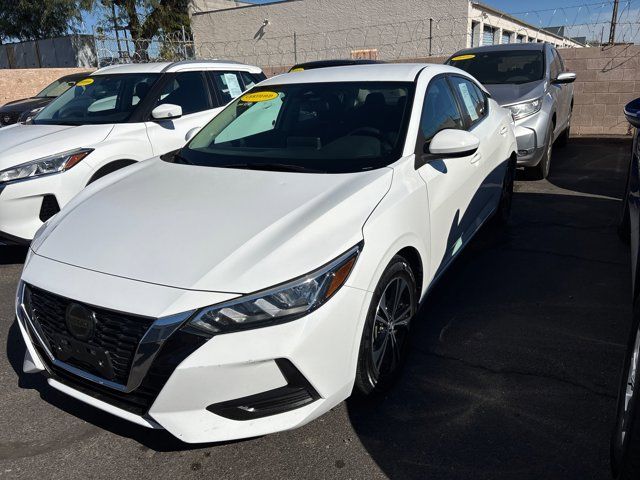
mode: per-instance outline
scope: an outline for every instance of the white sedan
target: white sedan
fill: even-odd
[[[272,77],[233,102],[177,153],[138,163],[90,185],[35,235],[17,293],[17,319],[27,347],[24,371],[45,373],[52,387],[107,412],[151,428],[164,428],[185,442],[210,442],[255,436],[297,427],[328,411],[353,393],[370,396],[386,391],[400,375],[409,343],[411,321],[431,286],[486,221],[504,222],[509,215],[517,150],[511,115],[497,104],[471,76],[453,67],[418,64],[391,64],[328,68]]]

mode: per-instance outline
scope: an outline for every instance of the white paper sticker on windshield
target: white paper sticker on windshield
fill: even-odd
[[[229,94],[234,98],[238,97],[242,93],[242,89],[238,81],[237,75],[233,73],[224,73],[225,82],[229,90]]]
[[[479,117],[474,102],[468,89],[468,85],[465,83],[459,83],[458,85],[463,101],[470,116],[472,121],[476,121]]]

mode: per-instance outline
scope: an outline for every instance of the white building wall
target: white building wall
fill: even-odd
[[[508,15],[497,12],[493,10],[477,4],[469,3],[469,31],[471,31],[471,24],[477,21],[480,25],[479,29],[481,33],[485,25],[495,28],[494,44],[498,44],[502,43],[502,35],[503,31],[509,32],[510,36],[510,43],[515,43],[517,34],[525,37],[525,42],[546,42],[561,48],[582,47],[582,45],[570,39],[552,34],[541,29],[533,25],[520,21]],[[471,37],[469,37],[467,47],[471,47]],[[474,44],[473,47],[481,45]]]
[[[573,41],[551,34],[487,7],[465,0],[294,0],[264,5],[248,5],[228,0],[192,0],[190,11],[197,55],[202,58],[226,58],[267,67],[289,66],[299,62],[336,58],[371,58],[383,60],[394,60],[448,55],[467,47],[480,45],[485,24],[494,28],[494,44],[502,43],[502,32],[508,32],[510,41],[514,43],[518,34],[525,36],[525,41],[545,41],[561,47],[580,46]],[[477,21],[477,28],[472,32],[472,27]]]
[[[191,8],[192,14],[191,22],[198,55],[205,58],[227,58],[267,66],[291,65],[296,62],[330,58],[347,58],[361,56],[388,60],[429,56],[429,30],[431,25],[431,54],[435,56],[449,54],[467,46],[467,20],[469,4],[467,0],[393,0],[295,0],[259,6],[248,6],[206,13],[207,3],[213,0],[194,0]]]

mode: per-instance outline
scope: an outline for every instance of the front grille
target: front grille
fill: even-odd
[[[177,366],[192,353],[205,343],[206,338],[181,331],[178,331],[166,341],[152,365],[147,375],[139,387],[131,392],[127,393],[111,389],[74,375],[52,364],[41,347],[36,342],[34,344],[41,358],[45,363],[48,369],[49,376],[74,389],[122,409],[141,416],[147,413],[163,387]]]
[[[5,126],[17,123],[18,119],[20,115],[20,112],[4,112],[0,113],[0,126]]]
[[[66,343],[75,341],[68,329],[66,319],[66,312],[69,305],[76,302],[31,286],[27,286],[30,296],[30,303],[29,308],[31,317],[40,327],[53,355],[58,359],[90,373],[126,386],[134,355],[140,341],[154,320],[150,318],[135,316],[89,306],[82,305],[95,313],[95,327],[93,336],[79,344],[89,349],[93,348],[110,361],[109,378],[105,375],[105,370],[100,370],[95,363],[87,362],[80,356],[65,354],[63,358],[61,353],[65,348]]]

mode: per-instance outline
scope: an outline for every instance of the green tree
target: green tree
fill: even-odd
[[[9,39],[26,40],[35,40],[59,36],[77,31],[81,23],[83,10],[89,10],[92,4],[92,0],[46,0],[42,1],[26,0],[0,0],[0,41]]]
[[[181,31],[183,27],[189,28],[188,0],[99,0],[107,17],[111,17],[112,8],[115,7],[117,23],[120,28],[125,28],[129,33],[134,43],[136,56],[141,60],[147,60],[150,40],[159,34],[170,35]],[[102,23],[107,28],[113,27],[112,18],[105,18]]]

